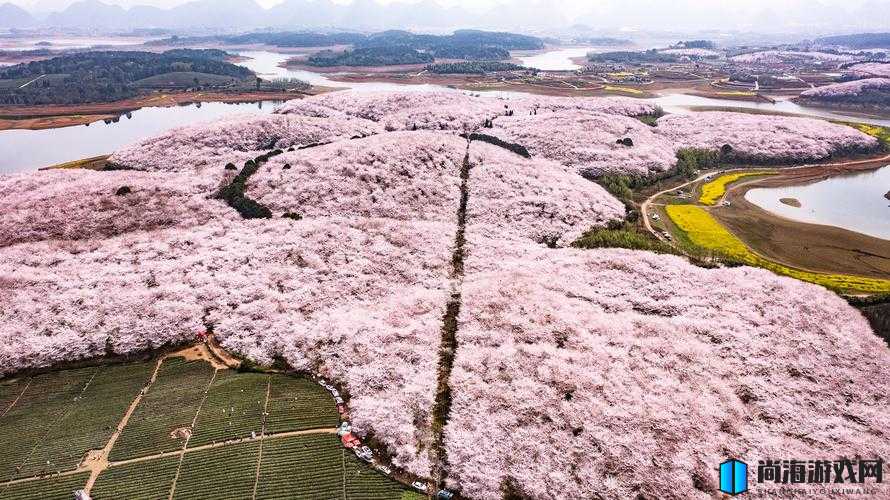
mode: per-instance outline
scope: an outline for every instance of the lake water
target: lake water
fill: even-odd
[[[0,50],[15,50],[19,51],[41,49],[41,48],[54,49],[79,49],[95,47],[113,47],[134,46],[142,44],[149,39],[138,37],[81,37],[59,38],[54,37],[42,38],[14,39],[0,38]],[[43,41],[47,41],[52,44],[48,46],[37,45]]]
[[[163,107],[145,108],[132,112],[131,118],[122,117],[118,123],[107,124],[99,122],[90,125],[38,131],[20,130],[0,131],[0,173],[23,171],[82,158],[110,153],[124,145],[155,135],[170,128],[213,119],[230,114],[248,111],[269,112],[275,105],[270,102],[255,104],[206,103],[201,106]],[[267,78],[297,78],[318,86],[336,87],[358,91],[413,91],[454,90],[440,85],[405,85],[390,83],[348,83],[332,81],[322,73],[284,68],[279,65],[294,54],[281,54],[268,51],[240,51],[240,55],[251,58],[240,64]],[[678,94],[673,94],[646,100],[663,107],[667,112],[688,113],[696,106],[707,106],[787,112],[840,120],[857,121],[880,125],[890,126],[890,120],[864,118],[801,107],[789,101],[783,101],[773,104],[714,99]],[[570,58],[594,49],[588,47],[565,48],[531,57],[546,58],[546,66],[555,67],[570,64]],[[493,92],[490,94],[506,96],[519,95],[515,92]],[[102,41],[91,38],[90,42]]]
[[[267,101],[259,103],[229,104],[225,103],[208,103],[169,107],[149,107],[134,111],[128,117],[123,115],[117,123],[94,122],[88,126],[84,125],[42,130],[8,130],[0,132],[0,174],[32,170],[42,167],[74,160],[111,153],[123,146],[154,135],[175,127],[218,118],[235,113],[269,113],[278,103]]]
[[[884,196],[890,189],[890,165],[874,171],[834,177],[808,185],[777,188],[758,188],[749,190],[745,196],[746,200],[774,214],[802,222],[834,226],[880,238],[890,240],[890,201]],[[794,198],[800,202],[801,208],[796,208],[779,202],[783,198]]]
[[[267,79],[284,78],[295,78],[307,82],[312,85],[348,89],[359,91],[416,91],[420,92],[446,89],[442,86],[425,84],[421,85],[410,85],[376,82],[340,82],[331,80],[322,74],[304,70],[286,68],[281,66],[285,61],[301,54],[283,54],[266,51],[237,51],[238,55],[251,58],[237,64],[252,70],[258,75]]]
[[[598,50],[593,47],[571,47],[554,50],[539,54],[529,55],[517,55],[516,58],[520,61],[523,66],[531,67],[546,71],[569,71],[579,69],[583,67],[571,61],[573,58],[582,57],[589,53]]]
[[[683,94],[670,94],[644,100],[660,106],[666,111],[672,113],[689,113],[700,107],[718,107],[730,110],[751,110],[778,113],[796,114],[833,120],[858,122],[886,126],[890,126],[890,119],[850,115],[838,112],[800,106],[788,100],[780,100],[774,103],[762,102],[753,102],[734,100],[708,98]]]

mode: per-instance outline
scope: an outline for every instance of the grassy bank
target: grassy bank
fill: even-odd
[[[692,205],[667,205],[666,211],[672,221],[691,243],[714,253],[716,257],[731,263],[740,263],[767,269],[778,274],[821,285],[841,293],[890,293],[890,280],[864,277],[844,274],[819,273],[794,268],[768,260],[752,252],[744,243],[715,220],[705,209]]]

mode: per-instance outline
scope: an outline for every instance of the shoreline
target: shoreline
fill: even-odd
[[[321,93],[327,89],[312,89],[316,92],[286,92],[282,91],[266,92],[259,91],[232,93],[213,91],[162,93],[155,93],[130,99],[105,103],[94,103],[67,105],[0,106],[0,131],[17,129],[40,130],[87,124],[108,119],[115,119],[127,113],[147,107],[168,107],[207,102],[246,103],[265,101],[284,101]]]
[[[828,178],[870,171],[887,166],[887,161],[876,160],[848,166],[824,165],[784,172],[780,168],[778,175],[761,178],[728,186],[724,199],[730,202],[730,207],[715,207],[709,211],[715,218],[755,252],[771,260],[791,267],[826,273],[844,273],[876,278],[886,278],[890,273],[890,241],[839,227],[798,221],[768,211],[749,202],[744,196],[749,190],[757,188],[771,188],[808,185]]]

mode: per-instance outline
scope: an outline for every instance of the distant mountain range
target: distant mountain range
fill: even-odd
[[[96,0],[81,0],[62,10],[40,18],[11,3],[0,5],[0,28],[46,27],[113,30],[120,31],[151,28],[174,29],[242,30],[258,28],[311,28],[336,27],[373,30],[410,27],[446,29],[457,26],[554,26],[566,21],[552,9],[540,7],[539,3],[528,1],[529,7],[520,6],[479,14],[455,7],[445,7],[432,0],[425,0],[415,3],[398,2],[382,5],[373,0],[356,0],[349,4],[335,3],[330,0],[287,0],[267,10],[252,0],[195,0],[169,9],[147,6],[136,6],[128,9]]]
[[[545,30],[563,37],[578,22],[594,27],[597,31],[583,36],[637,32],[641,30],[671,32],[691,32],[714,30],[779,34],[796,34],[801,37],[884,30],[890,25],[890,0],[867,0],[844,2],[840,0],[782,0],[748,0],[744,2],[703,2],[699,0],[602,0],[595,2],[575,2],[573,8],[554,0],[510,0],[485,10],[442,6],[437,0],[401,1],[381,4],[374,0],[287,0],[266,10],[253,0],[195,0],[170,8],[147,6],[123,7],[106,3],[118,0],[81,0],[69,4],[69,0],[37,0],[31,13],[9,3],[0,5],[0,28],[54,27],[90,30],[113,30],[117,32],[139,29],[195,30],[240,32],[258,29],[338,28],[377,31],[394,28],[422,30],[450,29],[460,27],[492,28],[525,32]]]

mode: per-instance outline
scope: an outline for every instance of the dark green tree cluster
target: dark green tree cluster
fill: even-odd
[[[394,47],[370,47],[338,52],[327,50],[316,53],[308,58],[308,64],[320,67],[349,66],[379,66],[413,64],[427,64],[433,62],[433,58],[431,54],[403,46]]]
[[[674,63],[680,60],[679,56],[659,52],[653,49],[645,51],[620,51],[600,53],[592,53],[588,54],[588,61],[596,63],[648,64],[657,63]]]
[[[441,63],[429,65],[425,68],[430,72],[438,74],[481,74],[493,72],[514,71],[526,70],[534,72],[537,70],[510,63],[495,61],[463,61],[465,62],[447,63]]]
[[[106,102],[130,98],[139,94],[138,80],[168,73],[188,72],[244,79],[254,76],[250,70],[215,58],[214,52],[206,53],[198,51],[192,55],[162,54],[132,51],[101,51],[71,54],[9,67],[0,71],[0,80],[22,80],[37,79],[22,88],[18,85],[0,85],[0,104],[69,104],[89,102]]]

